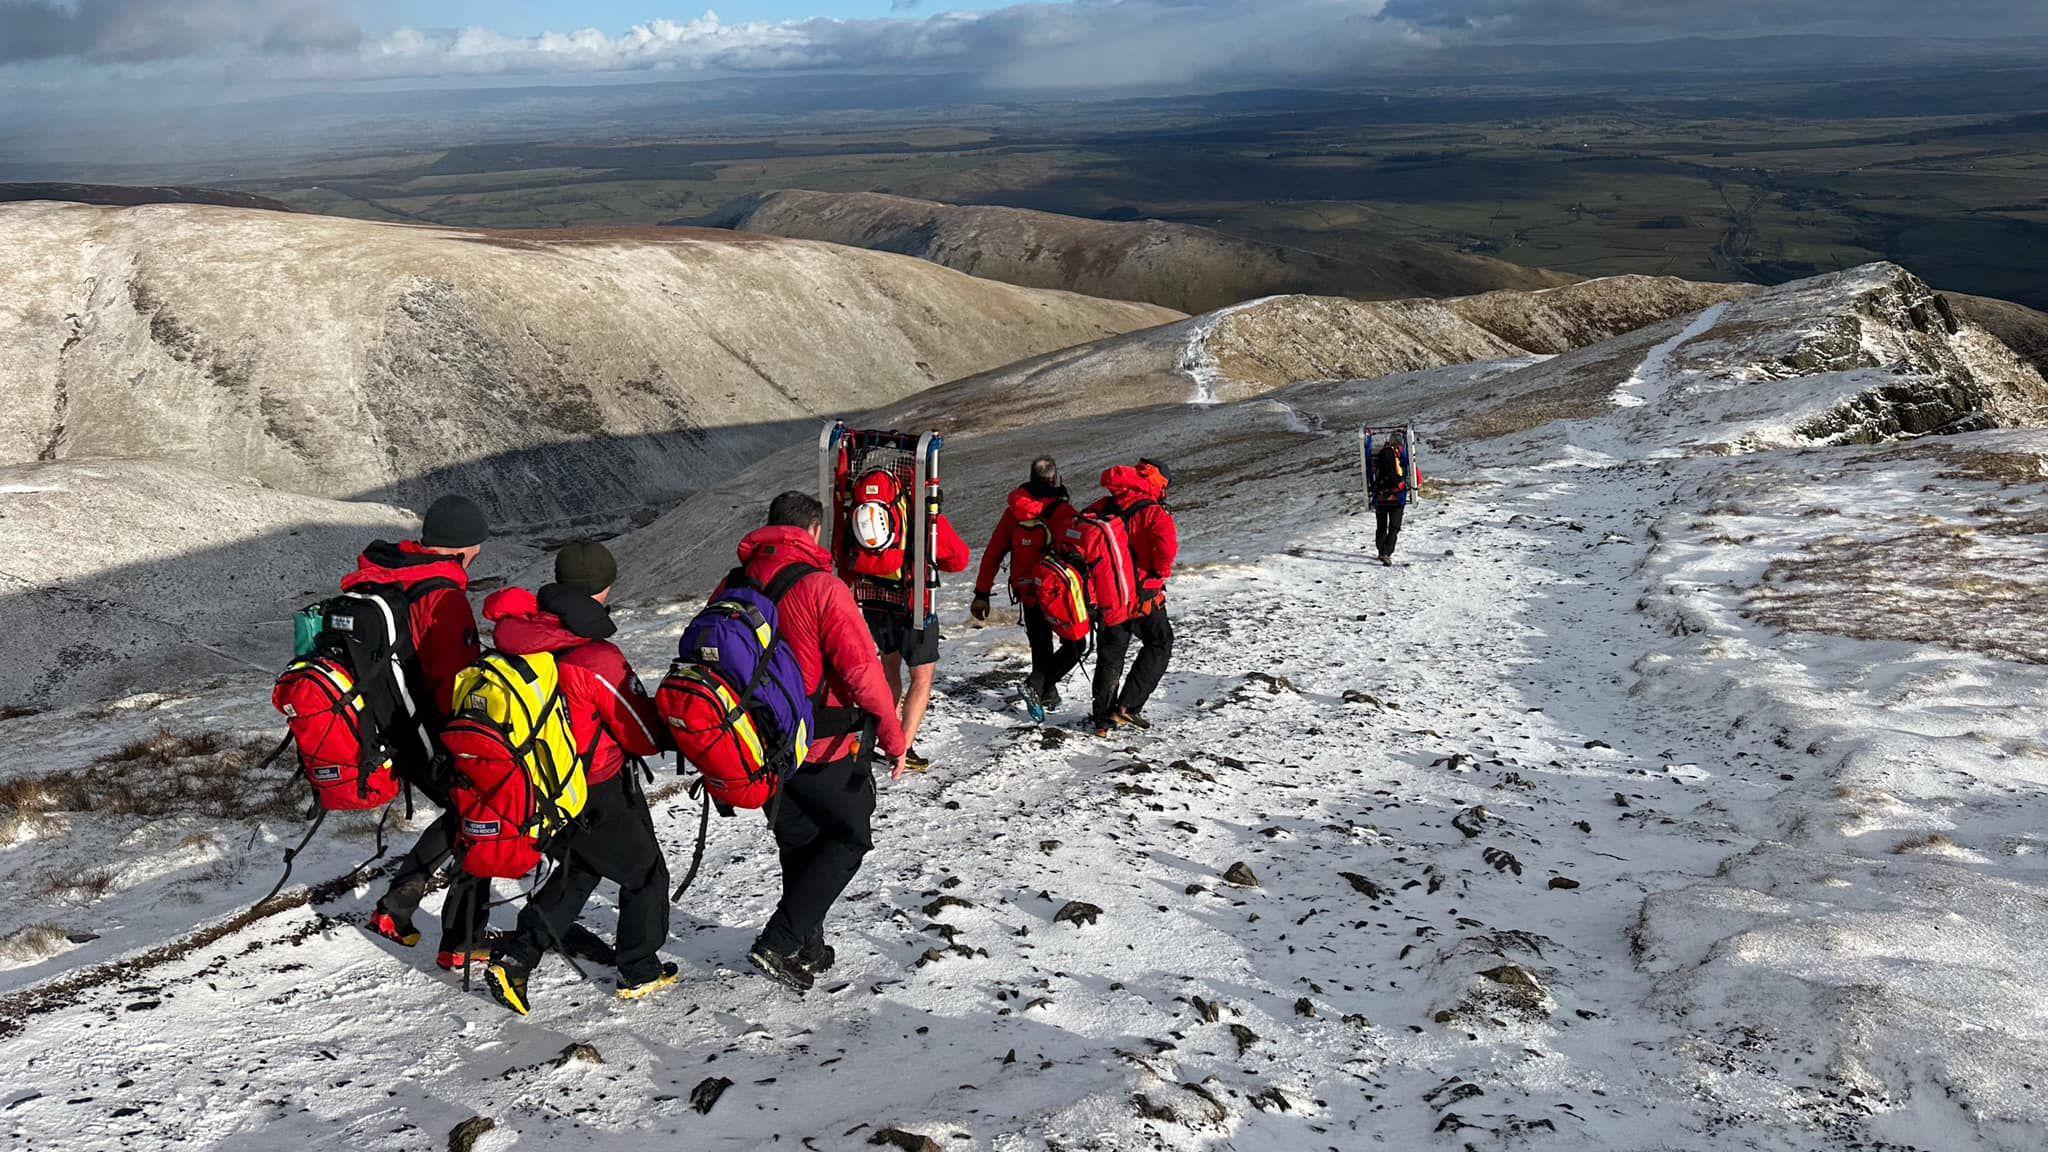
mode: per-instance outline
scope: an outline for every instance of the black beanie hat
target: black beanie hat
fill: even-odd
[[[1168,464],[1159,460],[1147,458],[1142,458],[1139,462],[1140,466],[1150,466],[1156,470],[1169,486],[1173,483],[1173,476],[1172,471]]]
[[[481,545],[489,537],[489,528],[484,513],[472,500],[459,495],[447,495],[437,500],[430,506],[423,519],[421,542],[425,547],[458,549]]]
[[[617,566],[612,553],[602,544],[594,540],[582,539],[565,544],[558,552],[555,561],[555,582],[594,596],[610,587],[616,582]]]

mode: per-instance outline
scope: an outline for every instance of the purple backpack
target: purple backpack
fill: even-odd
[[[778,604],[792,586],[820,569],[791,564],[763,589],[740,568],[728,575],[723,593],[691,620],[680,638],[678,657],[656,695],[657,708],[670,727],[680,755],[700,773],[713,800],[735,808],[763,808],[804,761],[814,729],[815,702],[805,690],[802,669],[778,631]]]

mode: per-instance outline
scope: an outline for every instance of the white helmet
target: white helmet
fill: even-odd
[[[862,475],[856,483],[854,491],[856,502],[850,515],[850,527],[855,540],[862,549],[880,553],[899,545],[901,532],[899,503],[902,488],[894,474],[884,469],[874,469]]]

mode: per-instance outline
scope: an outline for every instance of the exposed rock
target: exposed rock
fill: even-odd
[[[943,1146],[930,1137],[894,1128],[884,1128],[871,1135],[867,1140],[868,1145],[891,1147],[908,1152],[943,1152]]]
[[[942,895],[922,906],[922,912],[929,917],[936,917],[949,908],[973,908],[973,904],[962,898],[949,895]]]
[[[586,1043],[573,1043],[566,1046],[553,1062],[555,1067],[564,1067],[571,1063],[604,1064],[604,1060],[598,1049],[593,1045]]]
[[[1391,894],[1367,878],[1355,873],[1347,872],[1339,872],[1340,877],[1347,881],[1354,890],[1372,900],[1383,901],[1391,898]]]
[[[476,1116],[459,1123],[450,1131],[447,1144],[448,1152],[471,1152],[482,1137],[496,1128],[496,1121],[490,1117]]]
[[[1240,1023],[1231,1023],[1228,1028],[1237,1044],[1239,1056],[1246,1053],[1261,1039],[1258,1034],[1247,1026]]]
[[[1094,924],[1104,911],[1091,903],[1075,900],[1068,902],[1060,908],[1053,918],[1056,923],[1070,923],[1078,927]]]
[[[708,1114],[718,1102],[726,1090],[733,1086],[733,1080],[721,1077],[712,1077],[701,1081],[692,1091],[690,1097],[691,1106],[701,1114]]]
[[[1244,862],[1240,861],[1230,866],[1223,875],[1224,881],[1236,887],[1254,888],[1259,887],[1260,881],[1250,867]]]
[[[1548,882],[1548,888],[1556,890],[1572,890],[1581,887],[1580,882],[1565,876],[1552,876]]]
[[[1523,874],[1523,867],[1519,860],[1509,851],[1496,847],[1488,847],[1482,854],[1483,860],[1498,872],[1509,872],[1518,877]]]
[[[1462,810],[1452,819],[1452,825],[1467,838],[1475,838],[1480,834],[1491,815],[1484,806],[1475,805]]]
[[[1306,997],[1300,997],[1296,1002],[1294,1008],[1296,1015],[1303,1018],[1316,1018],[1317,1012],[1313,1001]]]

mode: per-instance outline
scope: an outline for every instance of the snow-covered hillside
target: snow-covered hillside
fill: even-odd
[[[1175,453],[1191,559],[1173,589],[1181,642],[1151,733],[1113,740],[1029,722],[1006,699],[1024,659],[1020,632],[965,623],[965,587],[946,588],[947,654],[925,750],[936,769],[883,790],[877,849],[832,923],[841,964],[802,1001],[745,972],[741,954],[772,900],[774,862],[757,817],[714,822],[706,874],[683,902],[670,949],[688,978],[662,998],[627,1006],[551,964],[524,1022],[360,929],[375,882],[325,884],[266,917],[229,918],[263,891],[294,827],[262,788],[177,802],[152,780],[245,772],[271,725],[256,677],[3,722],[10,822],[0,828],[0,1131],[35,1148],[436,1148],[473,1115],[494,1123],[475,1148],[1342,1149],[2037,1149],[2048,1112],[2034,1088],[2048,1072],[2042,972],[2044,748],[2029,723],[2048,688],[2026,609],[2038,577],[2048,433],[1987,430],[1868,445],[1938,416],[1946,426],[2029,422],[2045,385],[1974,330],[1914,316],[1918,282],[1880,267],[1768,292],[1578,353],[1283,388],[1237,402],[1152,408],[959,439],[955,509],[972,536],[1035,444],[1086,463],[1156,449]],[[646,568],[709,535],[621,614],[628,651],[656,674],[740,511],[703,504],[698,522],[671,516],[621,552]],[[1352,428],[1405,416],[1418,420],[1433,481],[1392,570],[1370,564]],[[322,839],[298,867],[308,881],[339,877],[374,851],[370,820]],[[668,795],[658,825],[679,867],[695,830],[695,808]],[[108,779],[128,786],[112,810],[66,810]]]

